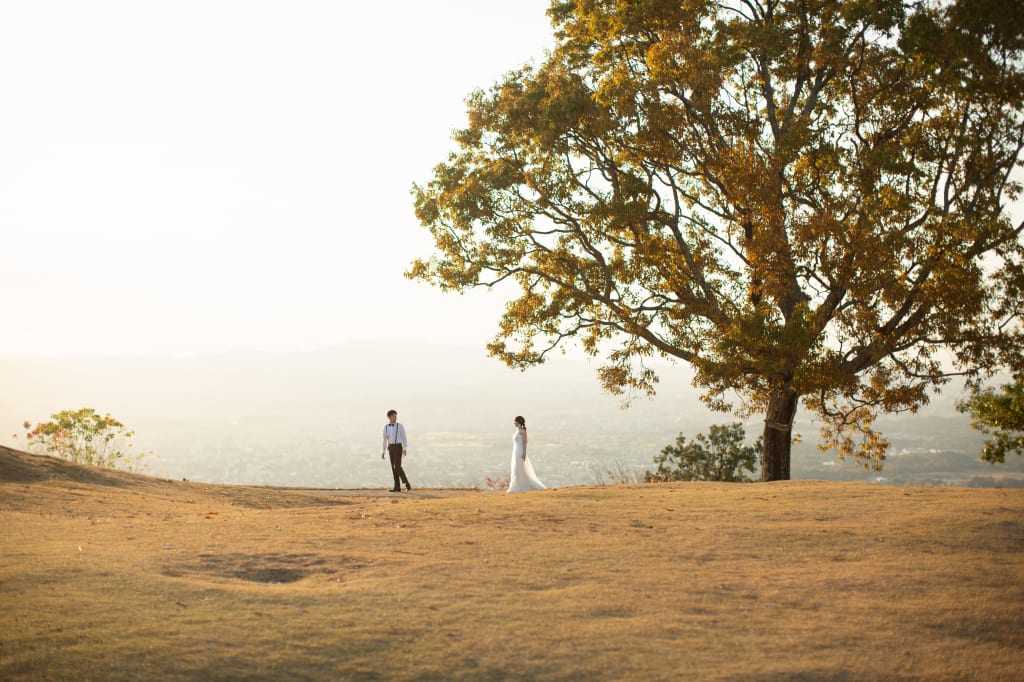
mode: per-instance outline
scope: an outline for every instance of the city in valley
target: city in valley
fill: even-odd
[[[330,488],[382,487],[390,482],[389,466],[380,459],[382,430],[387,409],[397,409],[411,441],[406,467],[415,484],[422,487],[495,487],[508,476],[514,416],[525,415],[530,430],[530,455],[540,478],[549,486],[609,483],[636,479],[653,466],[651,459],[682,432],[689,440],[713,424],[733,423],[733,415],[711,412],[700,401],[687,368],[669,365],[659,367],[660,380],[655,397],[634,396],[629,403],[602,390],[595,376],[596,362],[563,356],[525,372],[510,370],[479,348],[392,341],[351,343],[319,351],[300,353],[241,352],[183,357],[86,357],[64,358],[0,357],[0,372],[7,380],[0,402],[0,443],[25,449],[23,422],[43,422],[55,411],[88,407],[110,414],[135,431],[133,451],[141,454],[145,474],[204,482]],[[1005,465],[990,465],[978,459],[983,436],[971,428],[969,418],[954,409],[962,388],[952,384],[916,415],[885,416],[877,423],[892,445],[882,472],[816,449],[818,429],[807,412],[797,414],[793,479],[852,480],[911,485],[1024,486],[1024,461],[1012,456]],[[745,423],[749,443],[760,435],[762,422],[755,415]]]

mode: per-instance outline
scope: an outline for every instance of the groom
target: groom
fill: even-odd
[[[397,422],[397,411],[392,409],[387,412],[389,423],[384,426],[381,458],[383,459],[386,451],[390,458],[391,467],[394,479],[394,485],[390,492],[401,492],[400,479],[407,491],[412,490],[401,463],[403,455],[407,454],[407,439],[404,426]]]

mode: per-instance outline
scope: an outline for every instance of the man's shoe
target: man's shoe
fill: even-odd
[[[401,489],[399,488],[393,488],[388,491],[390,492],[401,492]]]
[[[410,484],[406,483],[406,487],[405,485],[406,491],[411,491],[411,487]]]

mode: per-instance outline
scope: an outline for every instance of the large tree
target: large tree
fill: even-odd
[[[657,378],[643,360],[654,354],[690,363],[710,407],[764,416],[762,479],[789,479],[793,418],[801,401],[823,424],[820,445],[879,467],[889,443],[871,427],[878,413],[917,409],[952,373],[973,376],[1015,361],[1024,343],[1019,323],[1024,295],[1022,228],[1006,211],[1021,189],[1012,177],[1024,140],[1024,21],[1016,0],[845,0],[578,0],[552,3],[557,44],[541,65],[522,67],[468,98],[468,125],[455,133],[456,149],[414,193],[418,219],[433,234],[437,253],[412,265],[408,275],[452,291],[517,284],[489,350],[513,367],[533,366],[569,339],[607,361],[598,374],[609,391],[653,391]]]

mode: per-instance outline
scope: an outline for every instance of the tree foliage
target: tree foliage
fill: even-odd
[[[765,416],[761,469],[764,480],[788,479],[793,418],[800,402],[822,423],[820,446],[879,469],[889,444],[872,426],[879,412],[916,411],[952,373],[974,376],[1019,358],[1024,342],[1019,322],[1024,300],[1024,223],[1013,223],[1005,209],[1022,189],[1011,177],[1024,142],[1024,15],[1012,0],[913,1],[885,0],[566,0],[551,4],[557,45],[540,66],[524,66],[468,98],[468,125],[454,135],[457,148],[414,193],[418,219],[432,234],[437,252],[413,263],[407,275],[451,291],[510,285],[519,291],[507,304],[489,351],[513,367],[535,366],[570,339],[605,361],[598,377],[610,392],[654,392],[657,376],[644,361],[654,355],[690,363],[710,408]]]
[[[653,459],[658,468],[653,472],[647,472],[645,478],[648,482],[663,481],[707,481],[746,482],[751,480],[744,472],[755,472],[759,453],[763,445],[760,438],[753,446],[744,446],[745,432],[741,422],[728,425],[711,425],[708,437],[702,433],[697,435],[693,442],[687,443],[684,434],[679,434],[675,444],[667,446]]]
[[[129,453],[132,446],[130,440],[135,434],[108,414],[101,416],[93,408],[84,408],[77,410],[65,410],[51,415],[50,421],[39,423],[34,427],[27,420],[24,425],[30,450],[53,455],[75,462],[113,468],[120,468],[134,471],[139,469],[144,454],[133,456]]]
[[[1007,454],[1024,455],[1024,375],[1018,375],[1014,381],[996,388],[976,388],[968,399],[958,404],[958,410],[972,414],[972,426],[991,436],[983,445],[981,456],[983,460],[993,463],[1004,463]]]

